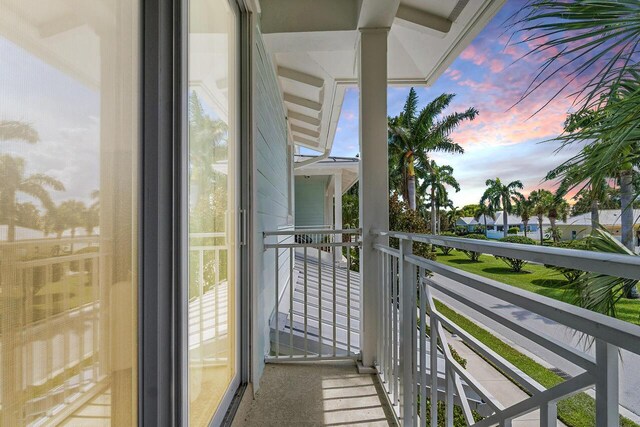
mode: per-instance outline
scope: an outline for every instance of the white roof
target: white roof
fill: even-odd
[[[604,226],[621,226],[621,209],[607,209],[599,211],[599,223]],[[567,221],[562,223],[562,225],[578,225],[591,226],[591,213],[588,212],[583,214],[578,215],[568,218]],[[640,223],[640,209],[634,209],[633,216],[634,220],[634,224]]]
[[[297,176],[331,176],[340,175],[342,179],[342,190],[344,194],[347,191],[358,181],[359,171],[359,158],[353,157],[342,157],[330,156],[325,159],[295,169],[293,173]],[[312,159],[317,156],[303,155],[295,155],[295,162],[300,162]]]
[[[456,225],[474,225],[478,224],[478,220],[477,222],[473,217],[461,217],[456,221]]]

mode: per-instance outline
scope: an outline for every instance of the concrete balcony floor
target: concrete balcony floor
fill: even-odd
[[[266,426],[346,426],[350,425],[383,426],[395,426],[391,410],[385,401],[384,392],[376,377],[370,374],[359,374],[354,363],[331,363],[267,364],[260,384],[260,388],[253,399],[245,407],[240,409],[233,423],[233,427]]]

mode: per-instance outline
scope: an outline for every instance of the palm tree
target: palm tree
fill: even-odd
[[[484,226],[485,236],[488,236],[487,221],[487,216],[495,220],[495,207],[489,200],[488,203],[483,202],[479,204],[474,213],[474,218],[477,222],[482,216],[484,220]]]
[[[6,218],[8,227],[8,241],[14,241],[17,211],[17,195],[20,193],[30,196],[40,201],[46,209],[50,208],[53,204],[47,190],[49,188],[58,191],[63,191],[64,187],[61,182],[45,174],[34,174],[29,176],[25,176],[25,163],[24,159],[7,155],[0,155],[0,210],[3,218]]]
[[[192,214],[190,228],[195,231],[214,231],[227,209],[227,184],[226,175],[215,170],[215,164],[228,160],[228,126],[223,121],[212,118],[205,110],[196,93],[192,92],[189,98],[189,175],[192,195],[190,199],[190,210]]]
[[[517,14],[522,14],[515,25],[520,25],[519,31],[527,35],[524,41],[527,45],[533,44],[533,54],[556,53],[543,62],[525,97],[558,75],[564,82],[556,96],[578,77],[587,76],[587,81],[581,82],[573,104],[578,117],[597,115],[597,120],[593,120],[573,132],[566,132],[558,137],[563,148],[577,142],[585,147],[564,164],[579,166],[587,185],[594,189],[604,180],[616,175],[621,185],[622,241],[628,252],[632,241],[632,200],[640,189],[632,187],[634,169],[640,167],[640,64],[637,60],[638,41],[640,37],[640,10],[636,1],[605,1],[577,0],[570,2],[559,2],[548,0],[531,0]],[[617,292],[603,292],[604,286],[596,280],[586,282],[580,292],[585,295],[598,294],[602,299],[602,306],[615,307]],[[602,244],[603,252],[616,252],[613,244]],[[597,232],[598,228],[592,228],[592,234]],[[607,243],[614,243],[612,238]]]
[[[506,238],[508,234],[508,214],[512,213],[514,209],[514,203],[524,196],[517,190],[523,189],[523,184],[520,180],[513,181],[507,184],[503,184],[499,178],[494,179],[488,179],[485,184],[488,187],[485,191],[480,200],[480,204],[484,204],[487,200],[496,207],[501,206],[503,211],[503,234]]]
[[[65,229],[70,229],[72,238],[75,237],[76,229],[84,225],[84,219],[83,217],[86,207],[84,203],[80,201],[71,199],[73,200],[67,200],[61,203],[57,208],[59,215],[65,218]]]
[[[394,181],[391,188],[402,188],[401,194],[406,201],[410,210],[416,210],[416,175],[415,170],[416,164],[427,165],[429,161],[429,153],[436,151],[451,153],[463,153],[464,149],[450,138],[450,133],[465,120],[473,120],[479,112],[472,107],[461,113],[455,112],[440,118],[439,117],[450,104],[455,94],[442,94],[428,104],[418,113],[418,97],[415,89],[411,88],[402,112],[397,116],[388,118],[388,133],[389,153],[391,177]]]
[[[552,202],[554,195],[550,191],[543,189],[538,189],[540,190],[535,190],[530,193],[529,198],[532,208],[533,214],[537,217],[540,240],[541,245],[544,241],[543,232],[543,221],[544,217],[548,212],[548,208]]]
[[[561,2],[549,0],[531,0],[514,15],[514,27],[518,39],[532,50],[526,55],[541,56],[543,60],[536,75],[523,96],[527,97],[547,84],[557,84],[556,77],[560,80],[559,90],[554,88],[552,100],[566,90],[574,97],[574,109],[580,114],[596,111],[610,110],[593,126],[577,135],[564,135],[559,139],[566,145],[574,142],[607,141],[605,155],[588,162],[593,167],[592,176],[596,182],[607,176],[607,171],[614,169],[619,164],[615,154],[624,152],[626,148],[636,146],[640,136],[638,113],[640,109],[640,91],[632,89],[639,86],[640,64],[637,60],[638,41],[640,37],[640,10],[636,1],[606,1],[578,0],[570,2]],[[570,86],[578,77],[583,78],[576,93]],[[610,104],[612,100],[616,101],[614,106]],[[580,153],[573,158],[580,158]]]
[[[446,212],[445,217],[448,225],[447,229],[450,229],[455,228],[455,225],[457,221],[460,217],[461,216],[460,211],[457,207],[452,204],[451,203],[450,209]]]
[[[58,207],[54,205],[48,207],[46,212],[43,218],[43,230],[46,236],[54,232],[56,236],[60,240],[65,229],[67,229],[66,218],[62,214]]]
[[[521,217],[522,222],[524,226],[524,234],[526,238],[527,236],[528,226],[531,216],[533,212],[533,202],[528,198],[522,197],[517,200],[515,204],[515,208],[514,212]]]
[[[34,144],[39,141],[39,136],[37,132],[30,124],[18,121],[14,121],[0,120],[0,141],[19,140]]]
[[[456,192],[460,191],[460,186],[453,174],[453,167],[446,165],[438,166],[434,160],[430,160],[427,167],[428,174],[421,184],[425,191],[428,186],[430,189],[431,220],[431,228],[432,234],[437,234],[438,230],[437,225],[437,215],[440,206],[445,206],[449,200],[448,197],[447,186],[454,188]]]
[[[640,64],[637,60],[637,41],[640,37],[640,9],[635,1],[620,1],[610,2],[583,0],[568,2],[556,2],[548,0],[534,0],[528,2],[516,24],[519,32],[526,35],[524,42],[534,46],[531,55],[558,52],[546,59],[524,96],[529,95],[555,77],[565,80],[556,96],[578,77],[588,77],[575,96],[576,112],[570,115],[564,133],[558,137],[564,147],[577,143],[584,144],[583,149],[563,164],[566,174],[572,173],[574,186],[587,184],[596,190],[602,181],[615,176],[620,183],[623,204],[621,221],[623,245],[632,247],[633,212],[629,206],[639,190],[632,187],[633,168],[638,168],[640,161]]]
[[[558,218],[566,222],[570,209],[569,205],[564,198],[564,192],[560,187],[553,196],[553,197],[547,200],[547,213],[551,226],[551,235],[554,242],[559,241],[561,237],[556,224]]]
[[[85,229],[88,235],[92,235],[94,230],[99,224],[99,208],[100,204],[99,199],[99,190],[95,190],[90,194],[93,200],[92,204],[84,208],[82,215],[82,222]]]

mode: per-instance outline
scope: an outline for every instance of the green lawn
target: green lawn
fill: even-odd
[[[481,255],[478,262],[472,262],[464,253],[454,250],[448,255],[444,255],[438,250],[437,260],[442,263],[475,274],[542,295],[562,301],[569,302],[570,297],[565,288],[568,282],[562,274],[553,271],[541,265],[526,264],[522,272],[516,273],[511,271],[504,262],[490,255]],[[617,318],[640,325],[640,300],[621,299],[616,306]]]
[[[545,387],[550,388],[564,381],[561,377],[515,349],[485,329],[436,300],[436,305],[439,311],[463,329]],[[595,426],[595,400],[585,393],[579,393],[566,399],[559,401],[557,405],[558,418],[567,425],[572,427]],[[620,416],[620,427],[640,427],[632,421]]]
[[[447,256],[438,251],[437,260],[442,263],[472,273],[558,300],[569,302],[570,296],[564,288],[568,282],[562,275],[543,266],[530,264],[526,265],[522,272],[516,273],[511,271],[504,262],[489,255],[481,255],[478,262],[472,262],[463,252],[453,251]],[[551,387],[563,381],[561,377],[510,346],[480,326],[437,301],[438,309],[446,316],[490,348],[547,388]],[[558,402],[558,416],[565,424],[576,427],[595,425],[595,401],[584,392]],[[625,300],[620,301],[617,306],[617,314],[620,319],[640,325],[640,300]],[[622,416],[620,422],[621,426],[639,426]]]

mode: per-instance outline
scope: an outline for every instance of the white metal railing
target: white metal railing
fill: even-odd
[[[265,357],[267,361],[289,361],[350,358],[356,358],[359,353],[359,280],[355,277],[358,273],[351,271],[351,250],[360,246],[360,230],[325,230],[313,228],[264,232],[265,270],[273,274],[275,284],[273,313],[271,317],[272,342],[271,353]],[[343,258],[342,249],[346,250]]]
[[[207,365],[223,365],[228,363],[228,352],[224,344],[228,337],[229,327],[226,311],[229,303],[228,296],[228,262],[225,258],[229,252],[229,248],[226,231],[220,232],[209,232],[189,233],[190,274],[188,315],[190,327],[188,343],[190,363],[196,363],[200,366]]]
[[[4,320],[0,332],[0,346],[2,350],[3,386],[0,392],[4,422],[19,425],[25,425],[44,420],[51,423],[61,413],[68,413],[70,409],[94,395],[97,390],[103,390],[109,362],[101,350],[103,337],[107,336],[103,301],[108,288],[101,285],[101,276],[111,258],[106,248],[99,248],[100,236],[90,237],[37,239],[0,243],[0,291]]]
[[[633,279],[640,279],[640,262],[632,256],[526,245],[471,241],[459,238],[391,232],[375,232],[380,235],[398,239],[398,249],[380,244],[375,245],[380,261],[379,295],[381,296],[377,370],[403,425],[438,425],[437,410],[430,411],[430,420],[426,420],[426,401],[445,400],[445,425],[452,425],[454,401],[461,406],[467,423],[475,426],[510,425],[513,419],[540,409],[540,426],[557,425],[557,401],[595,385],[596,393],[596,426],[615,426],[619,424],[618,353],[621,348],[640,355],[640,327],[632,324],[475,275],[412,254],[412,242],[427,243],[558,266]],[[438,311],[432,295],[433,289],[502,324],[517,333],[582,368],[583,372],[549,389],[545,388]],[[531,396],[507,408],[498,401],[468,372],[454,360],[449,350],[444,328],[458,335],[465,343],[515,381]],[[595,342],[595,355],[569,345],[541,332],[527,328],[478,303],[464,293],[470,288],[547,318],[587,336]],[[468,387],[474,390],[488,406],[485,418],[475,422],[467,394]],[[441,276],[453,280],[460,286],[454,290],[438,281]],[[422,326],[430,324],[430,337]]]

